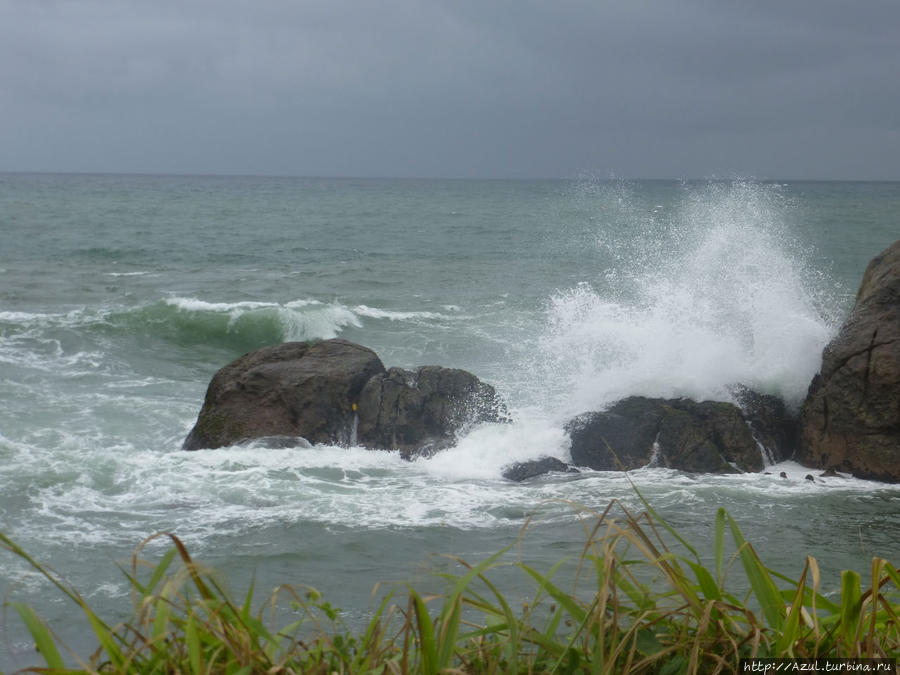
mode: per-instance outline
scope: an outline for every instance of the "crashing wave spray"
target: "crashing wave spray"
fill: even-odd
[[[634,187],[621,183],[610,184],[599,194],[607,210],[597,224],[595,245],[598,256],[610,261],[601,278],[555,294],[548,302],[548,326],[540,341],[543,369],[557,385],[554,406],[561,415],[600,408],[629,395],[731,400],[730,387],[738,382],[757,390],[782,396],[792,406],[798,405],[819,366],[822,348],[836,331],[836,305],[829,296],[828,285],[804,263],[805,253],[789,234],[788,219],[794,207],[778,185],[741,182],[685,185],[673,208],[638,206]]]

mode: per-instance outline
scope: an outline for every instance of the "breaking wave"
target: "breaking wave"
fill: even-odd
[[[538,341],[542,372],[553,376],[557,405],[566,414],[599,409],[629,395],[731,400],[730,388],[737,382],[763,392],[781,395],[790,405],[798,406],[820,364],[822,348],[836,332],[838,303],[829,294],[827,285],[808,261],[812,255],[792,238],[788,224],[794,206],[777,185],[737,182],[684,187],[682,198],[668,211],[661,206],[639,204],[626,183],[607,185],[602,200],[607,209],[597,221],[592,242],[603,265],[596,278],[551,295],[547,304],[547,326]]]
[[[247,351],[264,345],[285,341],[335,338],[348,328],[362,328],[365,322],[380,321],[434,324],[456,318],[453,312],[403,311],[383,309],[362,305],[354,306],[311,299],[300,299],[284,303],[254,301],[212,302],[190,297],[170,297],[148,304],[131,308],[93,309],[80,309],[59,313],[0,312],[0,331],[12,338],[48,335],[48,331],[74,329],[90,334],[119,336],[148,337],[184,347],[199,345],[224,348],[233,351]]]

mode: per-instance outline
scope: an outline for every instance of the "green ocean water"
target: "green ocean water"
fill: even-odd
[[[0,174],[0,530],[65,576],[99,609],[121,614],[130,603],[120,570],[142,538],[160,530],[177,533],[196,557],[218,569],[239,591],[255,573],[258,589],[284,582],[315,585],[344,609],[350,622],[365,620],[374,583],[407,580],[429,583],[445,552],[479,561],[513,540],[533,515],[523,554],[539,568],[580,550],[581,525],[571,503],[601,510],[614,496],[636,505],[633,491],[623,475],[588,472],[512,484],[500,478],[505,464],[548,454],[567,459],[566,419],[631,394],[727,399],[729,385],[740,382],[799,405],[825,345],[848,312],[866,263],[900,235],[900,184],[727,181],[478,181]],[[338,336],[368,345],[391,367],[436,364],[464,368],[495,385],[514,411],[514,424],[476,428],[455,448],[420,463],[357,448],[180,450],[213,372],[246,351],[274,342]],[[872,555],[900,558],[900,488],[852,479],[803,481],[806,470],[788,461],[772,475],[694,476],[654,468],[632,476],[656,507],[701,548],[712,547],[712,519],[718,506],[729,508],[771,567],[799,575],[805,553],[816,555],[825,573],[852,566],[864,572]],[[89,628],[71,619],[73,609],[23,564],[7,555],[0,559],[0,595],[32,603],[73,646],[90,648]],[[35,663],[25,633],[11,615],[0,643],[0,670]]]

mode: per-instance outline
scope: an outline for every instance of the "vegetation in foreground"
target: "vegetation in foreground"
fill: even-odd
[[[0,546],[29,562],[81,608],[101,645],[93,655],[71,654],[27,605],[10,603],[26,625],[47,667],[30,669],[37,672],[241,674],[260,673],[426,673],[661,673],[736,673],[741,657],[886,658],[900,654],[900,573],[886,559],[872,558],[871,583],[852,570],[841,573],[839,593],[825,595],[815,558],[808,557],[798,581],[766,568],[725,509],[719,509],[715,522],[714,567],[704,566],[697,551],[644,502],[647,511],[636,515],[614,500],[603,512],[585,516],[586,543],[578,561],[577,589],[562,589],[553,579],[565,560],[543,573],[521,562],[515,563],[533,590],[532,601],[515,610],[488,576],[499,565],[505,550],[474,566],[459,560],[459,575],[448,574],[446,593],[426,596],[409,587],[386,595],[363,631],[349,631],[337,611],[314,590],[280,587],[254,612],[252,587],[243,600],[233,598],[191,558],[181,541],[172,534],[155,535],[140,545],[126,574],[134,591],[134,615],[128,622],[112,626],[99,617],[79,594],[0,533]],[[154,537],[168,537],[174,545],[155,565],[138,558],[144,545]],[[287,605],[292,611],[286,625],[272,627],[263,620],[273,607]],[[736,585],[751,589],[738,595],[728,589]],[[733,542],[734,552],[726,556],[726,538]]]

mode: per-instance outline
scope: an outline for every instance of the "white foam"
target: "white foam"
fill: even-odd
[[[348,326],[361,327],[362,323],[357,315],[347,307],[338,303],[328,305],[309,305],[310,309],[299,311],[288,308],[280,308],[279,317],[284,330],[284,340],[304,340],[314,338],[328,339],[337,337],[342,330]]]
[[[477,479],[499,479],[505,467],[516,463],[544,457],[553,457],[565,461],[569,459],[569,439],[562,427],[545,419],[528,417],[511,424],[484,424],[476,427],[463,437],[456,446],[441,452],[428,459],[417,461],[423,471],[435,477],[454,480]]]
[[[293,309],[297,309],[310,306],[320,306],[325,303],[315,299],[298,299],[286,303],[286,307]]]
[[[542,378],[555,382],[558,403],[569,413],[601,408],[628,395],[730,400],[729,387],[736,383],[783,396],[789,403],[798,404],[819,366],[822,349],[835,332],[836,318],[827,314],[819,286],[784,231],[785,205],[774,187],[739,183],[690,190],[670,221],[661,223],[648,216],[642,221],[629,205],[628,219],[646,223],[637,240],[616,241],[614,221],[598,237],[599,245],[611,255],[615,267],[606,271],[602,282],[584,283],[554,295],[548,303],[548,326],[539,346],[544,359]]]
[[[58,317],[58,314],[35,313],[27,312],[1,311],[0,314],[0,321],[14,323],[30,323],[38,321],[42,321],[51,318]]]
[[[171,297],[164,300],[166,304],[187,311],[236,312],[264,308],[279,307],[278,303],[270,302],[249,301],[229,302],[209,302],[194,298],[182,297]]]
[[[352,310],[357,314],[361,316],[378,319],[387,319],[393,321],[405,321],[419,319],[431,320],[451,318],[443,314],[425,311],[403,311],[387,310],[371,307],[364,305],[358,305]]]
[[[326,303],[316,299],[296,299],[283,304],[272,302],[254,301],[212,302],[190,297],[170,297],[165,300],[166,304],[188,312],[214,312],[229,315],[228,329],[233,331],[241,320],[265,312],[275,312],[283,329],[283,340],[327,339],[336,337],[347,327],[361,328],[363,319],[398,321],[432,321],[450,319],[447,314],[425,311],[404,311],[383,309],[362,304],[351,307],[338,302]]]

